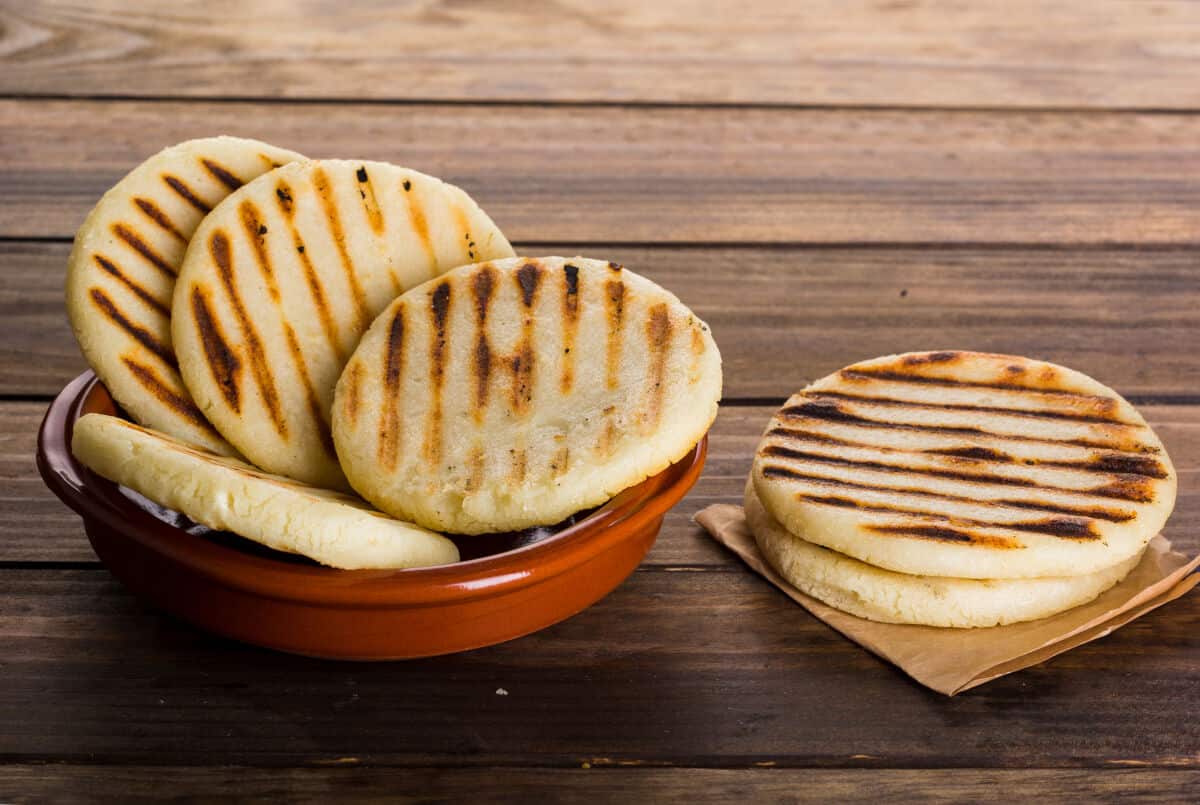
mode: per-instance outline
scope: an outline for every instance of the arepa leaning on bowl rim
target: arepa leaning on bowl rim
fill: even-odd
[[[708,327],[670,292],[614,263],[582,258],[512,258],[461,267],[404,294],[385,310],[366,333],[338,383],[332,423],[338,454],[354,489],[383,510],[431,529],[469,534],[513,530],[552,523],[604,501],[681,459],[704,435],[715,416],[721,391],[720,355]]]
[[[163,150],[136,167],[102,197],[81,225],[68,261],[66,303],[71,325],[85,359],[128,413],[144,425],[215,451],[231,455],[234,451],[207,420],[184,385],[173,348],[170,321],[174,285],[190,239],[206,213],[244,183],[283,164],[304,158],[299,154],[253,140],[222,136],[187,141]]]
[[[885,570],[794,536],[766,512],[750,484],[745,495],[745,517],[761,553],[771,567],[792,586],[834,608],[862,618],[880,622],[960,628],[988,627],[1040,619],[1088,603],[1121,581],[1141,561],[1142,553],[1092,574],[1069,576],[1011,579],[969,579],[911,575]]]
[[[330,438],[329,413],[335,384],[344,364],[376,315],[403,291],[460,264],[514,254],[502,232],[464,191],[433,177],[391,164],[365,161],[321,160],[287,165],[244,186],[219,205],[200,225],[185,258],[174,295],[172,329],[181,372],[196,401],[223,436],[253,463],[269,471],[327,488],[348,488]]]
[[[789,399],[772,419],[756,453],[752,473],[753,486],[767,511],[793,534],[878,567],[909,574],[982,579],[1022,578],[1089,574],[1119,564],[1138,554],[1167,521],[1176,497],[1176,474],[1161,442],[1134,407],[1109,388],[1079,372],[1028,358],[967,352],[943,351],[888,356],[858,363],[819,380]]]

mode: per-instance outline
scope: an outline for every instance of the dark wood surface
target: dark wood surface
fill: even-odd
[[[137,8],[127,3],[0,3],[0,801],[257,797],[301,801],[392,799],[561,802],[1104,799],[1188,801],[1200,787],[1200,597],[1189,595],[1104,639],[949,700],[926,690],[809,617],[713,543],[689,519],[704,504],[738,501],[754,445],[774,405],[809,381],[854,360],[904,349],[973,348],[1029,354],[1088,371],[1134,399],[1163,438],[1180,472],[1180,502],[1166,533],[1185,552],[1200,552],[1200,51],[1200,6],[1189,2],[980,4],[824,2],[792,7],[630,3],[417,4],[396,9],[317,1],[298,12],[231,2]],[[99,194],[148,154],[177,140],[217,133],[252,135],[317,156],[357,156],[401,162],[462,184],[526,253],[581,253],[622,261],[669,287],[711,324],[725,359],[726,393],[703,479],[671,514],[644,565],[597,606],[541,633],[501,646],[418,662],[354,665],[284,656],[211,637],[138,603],[96,562],[76,517],[45,490],[32,464],[35,429],[50,397],[83,367],[62,313],[63,270],[73,231]]]

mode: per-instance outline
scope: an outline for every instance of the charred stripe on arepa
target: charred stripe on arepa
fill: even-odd
[[[1018,540],[979,534],[963,529],[959,529],[946,526],[898,525],[878,525],[868,524],[863,526],[867,530],[877,533],[895,536],[901,536],[940,541],[965,543],[977,546],[1000,549],[1018,549],[1024,547]]]
[[[404,304],[398,304],[390,323],[383,358],[383,372],[384,384],[379,446],[377,455],[383,468],[389,471],[395,468],[398,456],[400,433],[400,417],[399,408],[404,366],[404,343],[406,324]]]
[[[212,159],[205,157],[200,160],[207,172],[223,184],[231,192],[240,188],[245,183],[227,169]]]
[[[92,255],[95,263],[105,272],[119,281],[149,307],[166,318],[170,318],[170,309],[168,303],[161,301],[142,286],[126,274],[112,261],[97,253]]]
[[[607,344],[606,379],[609,390],[617,388],[622,344],[626,286],[621,280],[608,280],[605,284],[605,300],[607,315]],[[616,264],[609,263],[611,268]],[[613,270],[620,271],[618,267]]]
[[[442,397],[445,378],[445,357],[447,342],[446,326],[452,295],[452,288],[450,281],[442,281],[429,294],[429,314],[433,329],[430,348],[431,399],[424,454],[432,463],[439,459],[441,454],[443,403]]]
[[[457,231],[463,235],[459,243],[464,245],[467,253],[468,262],[474,262],[478,257],[478,252],[476,248],[476,244],[471,235],[470,230],[470,220],[466,211],[457,205],[453,205],[451,209],[457,225]]]
[[[1018,457],[993,448],[974,445],[960,447],[905,449],[878,445],[867,442],[836,437],[827,434],[779,426],[771,428],[766,435],[797,443],[841,446],[876,450],[884,453],[941,456],[981,465],[990,463],[1048,467],[1088,472],[1143,476],[1162,480],[1169,477],[1165,467],[1151,456],[1138,453],[1107,452],[1093,455],[1082,461],[1059,460],[1040,458]]]
[[[930,520],[963,526],[975,526],[1002,530],[1046,534],[1084,539],[1099,539],[1100,535],[1090,517],[1057,516],[1031,521],[989,521],[966,517],[949,515],[907,507],[868,503],[851,498],[832,495],[816,495],[796,493],[796,499],[810,504],[851,509],[872,513],[909,517],[923,521]]]
[[[173,192],[203,214],[207,215],[211,210],[212,206],[201,199],[195,194],[187,184],[177,177],[169,174],[163,174],[162,178],[164,182]]]
[[[294,218],[294,201],[291,186],[282,180],[276,184],[276,198],[286,224],[304,275],[306,283],[329,344],[340,361],[344,360],[346,356],[339,335],[339,327],[332,314],[322,282],[307,252],[306,246],[297,229]]]
[[[998,406],[906,400],[857,394],[820,389],[805,391],[802,396],[812,399],[834,399],[884,407],[901,407],[931,411],[960,411],[976,413],[990,413],[1010,416],[1029,417],[1111,425],[1134,428],[1145,428],[1143,424],[1125,422],[1110,414],[1106,415],[1012,408]]]
[[[761,450],[763,454],[804,462],[862,469],[911,477],[932,477],[964,482],[1023,487],[1115,498],[1136,502],[1151,502],[1153,497],[1146,481],[1140,477],[1115,479],[1094,487],[1078,489],[1037,482],[1027,479],[992,474],[985,472],[963,472],[925,467],[916,467],[820,454],[777,445],[767,445]]]
[[[163,230],[170,234],[186,246],[189,240],[175,225],[162,209],[150,199],[142,197],[134,197],[133,202],[144,215]]]
[[[344,407],[345,413],[351,427],[357,427],[357,422],[360,400],[363,367],[359,361],[355,360],[348,365],[345,370],[345,402]]]
[[[532,402],[534,383],[533,316],[532,310],[544,271],[541,266],[534,262],[526,262],[517,271],[515,276],[520,292],[525,311],[522,323],[522,334],[511,361],[513,378],[512,383],[512,411],[519,415],[526,413]]]
[[[428,257],[435,276],[438,271],[436,256],[429,233],[427,220],[418,198],[411,195],[411,180],[404,180],[403,185],[408,204],[410,223],[421,247]]]
[[[1101,506],[1090,506],[1076,507],[1034,500],[984,499],[942,492],[934,492],[920,487],[886,487],[817,475],[778,465],[766,465],[761,471],[762,477],[792,480],[822,486],[853,489],[873,493],[889,494],[894,493],[967,504],[982,507],[1018,508],[1116,522],[1124,522],[1134,519],[1124,511],[1107,509]]]
[[[246,235],[252,246],[258,267],[266,285],[269,296],[277,305],[280,301],[280,295],[272,265],[265,241],[268,230],[257,207],[250,200],[245,200],[239,206],[239,214]]]
[[[329,424],[308,372],[303,353],[293,328],[285,321],[284,332],[296,370],[304,390],[306,400],[320,443],[328,455],[336,461],[336,454]]]
[[[236,286],[229,238],[222,230],[212,233],[209,245],[212,258],[216,265],[231,306],[237,318],[243,339],[246,344],[251,369],[265,406],[278,434],[286,438],[287,426],[270,366],[257,330],[246,310]]]
[[[1141,444],[1135,439],[1130,438],[1118,443],[1088,439],[1051,439],[999,433],[978,427],[904,424],[869,418],[849,412],[832,400],[813,400],[803,403],[786,405],[780,412],[781,418],[807,418],[848,424],[863,428],[875,428],[945,434],[964,434],[984,436],[993,439],[1032,443],[1059,444],[1126,451],[1157,452],[1157,447]]]
[[[93,303],[102,314],[148,351],[156,356],[166,365],[175,368],[177,364],[173,351],[148,330],[135,322],[121,310],[102,288],[94,287],[88,292]]]
[[[123,223],[115,223],[112,227],[113,234],[128,245],[171,280],[175,279],[177,273],[175,268],[151,247],[134,231]]]
[[[649,310],[646,326],[646,337],[650,360],[650,370],[646,392],[647,397],[644,421],[644,433],[652,432],[660,423],[665,392],[666,364],[671,344],[672,326],[667,303],[658,303]]]
[[[993,389],[1009,391],[1018,391],[1060,396],[1066,398],[1082,398],[1097,399],[1096,395],[1059,388],[1049,388],[1045,386],[1034,386],[1006,380],[982,381],[959,380],[898,371],[891,369],[879,369],[868,367],[842,369],[837,373],[841,380],[851,383],[879,380],[900,382],[960,389]]]
[[[370,317],[366,298],[348,250],[345,236],[336,202],[333,196],[328,174],[323,168],[318,166],[312,171],[312,183],[321,204],[329,231],[339,255],[357,313],[358,327],[360,332],[365,330],[370,323]]]
[[[199,287],[193,286],[190,294],[193,318],[196,324],[199,337],[212,375],[226,402],[235,413],[240,413],[240,375],[242,364],[240,359],[223,334],[212,312],[206,295]]]
[[[129,356],[122,356],[121,361],[134,379],[153,397],[199,429],[207,433],[214,438],[219,439],[219,434],[187,394],[178,385],[174,388],[170,385],[151,367],[141,363]]]
[[[578,329],[579,313],[579,267],[571,264],[566,264],[563,268],[564,277],[562,311],[563,317],[563,331],[562,335],[563,351],[560,385],[561,392],[565,394],[570,392],[574,381],[574,358],[572,354]]]
[[[488,402],[492,361],[492,353],[489,339],[486,330],[486,322],[496,283],[496,271],[491,265],[483,265],[475,272],[471,279],[473,297],[475,302],[477,334],[474,355],[475,402],[474,415],[477,422],[481,422]]]
[[[363,205],[370,227],[375,233],[380,234],[384,231],[384,219],[376,197],[375,191],[365,166],[360,166],[356,172],[356,177],[359,184],[359,190]]]

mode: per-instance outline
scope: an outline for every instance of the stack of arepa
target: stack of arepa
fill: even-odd
[[[1168,519],[1176,497],[1176,474],[1161,442],[1134,407],[1108,387],[1076,371],[1027,358],[957,351],[898,354],[855,364],[815,382],[788,400],[772,419],[757,449],[745,502],[746,520],[765,559],[789,584],[839,610],[874,621],[948,627],[986,627],[1043,618],[1090,601],[1120,581],[1138,564],[1146,547]]]
[[[341,568],[404,568],[454,562],[460,554],[445,532],[470,535],[554,525],[659,472],[688,453],[712,423],[721,391],[721,358],[708,328],[670,292],[608,260],[518,257],[498,227],[464,190],[403,166],[360,160],[315,160],[256,141],[221,136],[187,142],[161,152],[137,167],[105,195],[80,228],[69,263],[66,307],[86,359],[131,419],[88,413],[73,428],[73,453],[92,470],[204,525]]]

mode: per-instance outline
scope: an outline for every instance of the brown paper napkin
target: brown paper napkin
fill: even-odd
[[[989,628],[957,629],[878,623],[841,612],[793,588],[764,561],[747,526],[741,506],[720,504],[706,507],[694,519],[718,541],[738,554],[752,569],[773,583],[817,618],[880,657],[890,661],[921,684],[950,696],[1007,674],[1042,662],[1053,656],[1106,635],[1138,617],[1181,596],[1200,582],[1200,574],[1189,575],[1200,563],[1200,556],[1190,560],[1173,550],[1164,536],[1155,536],[1139,565],[1120,583],[1090,603],[1042,620]]]

